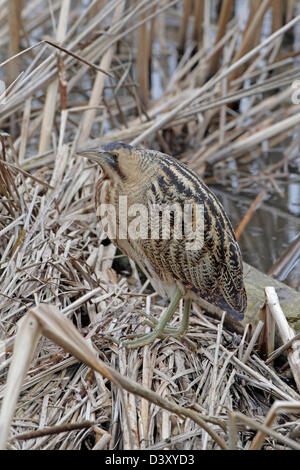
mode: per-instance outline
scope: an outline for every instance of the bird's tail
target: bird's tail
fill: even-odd
[[[200,305],[201,303],[201,299],[209,304],[229,313],[231,315],[239,320],[243,320],[247,304],[245,288],[242,292],[242,297],[239,303],[239,309],[235,308],[226,301],[220,292],[213,292],[210,294],[204,294],[200,292],[196,289],[192,287],[192,291],[197,295],[194,295],[193,300],[197,301],[198,298]]]

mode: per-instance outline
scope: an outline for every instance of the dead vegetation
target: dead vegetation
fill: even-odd
[[[127,262],[111,243],[102,243],[93,202],[94,184],[98,176],[97,168],[74,156],[74,148],[97,145],[101,142],[120,141],[156,148],[181,157],[195,170],[206,176],[214,163],[210,181],[218,179],[218,168],[223,167],[222,184],[232,186],[231,173],[236,172],[235,190],[253,187],[272,193],[280,191],[280,184],[297,152],[300,136],[293,133],[300,122],[299,105],[291,99],[297,90],[291,86],[300,74],[296,56],[283,42],[300,20],[294,1],[283,2],[272,0],[250,1],[243,26],[234,0],[219,2],[181,0],[147,1],[97,0],[84,7],[77,1],[0,0],[0,49],[5,58],[0,67],[0,78],[6,82],[6,91],[0,95],[1,150],[0,169],[0,292],[1,334],[0,393],[3,398],[19,319],[40,304],[48,304],[40,313],[39,322],[56,307],[63,316],[70,318],[104,364],[121,376],[93,374],[91,363],[61,337],[57,322],[52,327],[52,334],[39,323],[43,336],[36,345],[32,336],[32,358],[23,382],[11,425],[8,446],[13,449],[211,449],[288,448],[299,449],[299,392],[289,371],[279,374],[273,363],[267,364],[256,354],[249,327],[242,337],[228,330],[220,323],[194,309],[187,338],[197,344],[197,351],[190,350],[190,343],[166,339],[138,350],[128,351],[117,344],[126,334],[143,328],[141,312],[159,317],[164,304],[151,290],[134,265]],[[258,175],[246,174],[242,163],[259,158],[262,147],[270,149],[288,141],[283,160]],[[179,60],[176,66],[170,64],[174,58],[174,42],[178,50]],[[152,98],[155,79],[161,96]],[[266,36],[261,35],[266,20],[271,24]],[[264,197],[261,193],[254,206]]]

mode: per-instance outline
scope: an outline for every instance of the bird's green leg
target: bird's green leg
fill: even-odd
[[[188,298],[184,300],[184,308],[182,320],[180,327],[177,329],[177,333],[179,336],[183,334],[187,331],[189,323],[189,319],[192,302],[193,301],[189,298]]]
[[[184,300],[184,309],[181,323],[179,328],[173,327],[168,327],[164,328],[162,336],[166,336],[170,335],[175,337],[179,337],[185,333],[187,331],[189,322],[189,317],[191,308],[192,300],[188,298]],[[142,314],[148,318],[145,321],[146,324],[152,327],[155,327],[159,322],[159,321],[149,315],[144,314]]]
[[[171,318],[174,312],[175,311],[180,300],[184,294],[182,290],[177,286],[174,296],[171,301],[167,309],[162,316],[158,324],[155,326],[154,331],[139,338],[135,340],[124,341],[123,344],[128,348],[134,348],[138,347],[143,346],[152,342],[158,337],[162,336],[166,325]]]

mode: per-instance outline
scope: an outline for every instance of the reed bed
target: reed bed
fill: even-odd
[[[299,26],[300,14],[294,1],[244,1],[244,11],[235,1],[179,0],[96,0],[83,7],[80,1],[0,1],[0,79],[5,82],[6,90],[0,89],[1,156],[0,161],[0,397],[4,396],[8,368],[11,364],[18,321],[30,310],[41,304],[56,307],[62,315],[70,319],[105,364],[143,388],[112,382],[50,339],[44,336],[38,342],[23,382],[10,430],[8,447],[12,449],[250,449],[300,449],[300,395],[288,365],[278,374],[284,358],[267,364],[259,354],[249,325],[241,335],[194,307],[188,334],[183,342],[167,338],[133,351],[126,350],[121,343],[126,334],[144,330],[142,312],[158,318],[165,304],[150,287],[134,264],[126,259],[103,235],[96,220],[93,197],[99,169],[73,155],[76,149],[107,142],[120,141],[162,150],[184,160],[209,182],[218,182],[239,191],[253,190],[252,212],[266,195],[279,192],[299,147],[299,95],[296,81],[299,74],[298,52],[292,49],[287,41]],[[246,166],[279,145],[286,146],[282,160],[253,175],[246,171]],[[239,235],[247,224],[244,219],[239,228]]]

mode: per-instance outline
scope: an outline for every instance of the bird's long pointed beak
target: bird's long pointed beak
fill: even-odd
[[[107,154],[106,152],[101,150],[102,149],[86,149],[82,150],[75,151],[75,155],[87,158],[89,160],[94,161],[99,164],[103,163],[107,161]]]

